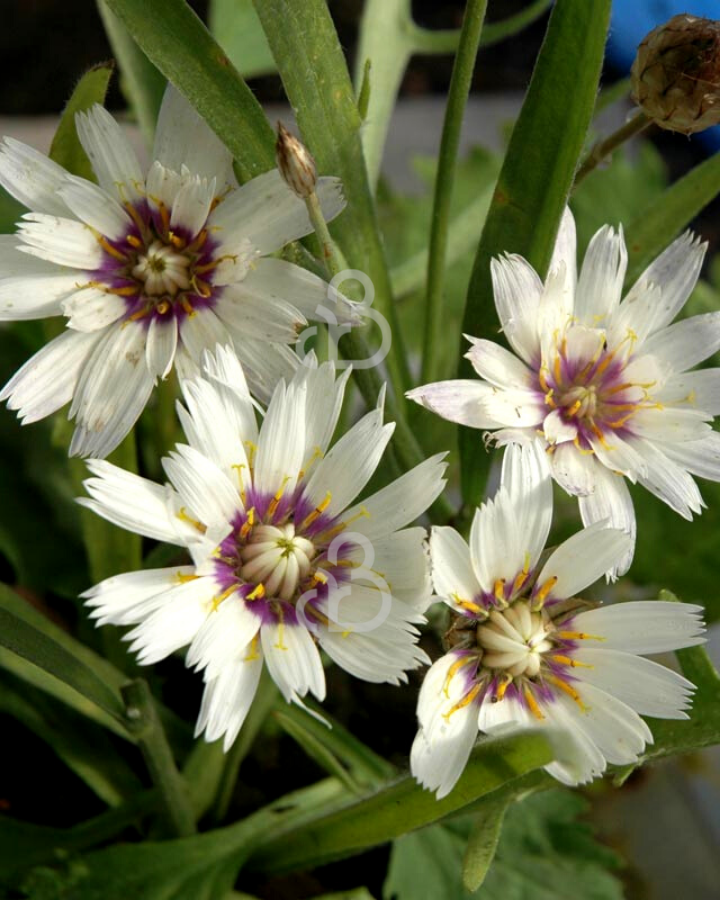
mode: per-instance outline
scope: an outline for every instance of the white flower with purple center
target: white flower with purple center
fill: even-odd
[[[275,169],[238,187],[228,150],[179,93],[169,87],[158,120],[152,165],[145,174],[126,135],[108,112],[98,105],[76,117],[78,136],[92,164],[98,184],[71,175],[37,151],[7,137],[0,147],[0,184],[32,211],[23,216],[17,235],[0,237],[0,319],[17,320],[66,315],[67,329],[30,359],[0,393],[27,423],[37,421],[72,401],[69,413],[77,422],[71,454],[105,457],[130,430],[145,405],[158,378],[166,378],[175,365],[182,377],[195,373],[204,350],[231,343],[244,366],[253,394],[266,402],[279,378],[291,376],[299,361],[289,347],[320,306],[330,306],[339,322],[355,322],[355,310],[320,278],[291,263],[266,256],[313,230],[306,209]],[[326,218],[333,219],[345,206],[338,178],[319,178],[317,190]]]
[[[701,315],[670,324],[687,300],[697,280],[706,248],[688,233],[677,240],[648,267],[621,302],[627,259],[623,235],[606,226],[596,233],[587,250],[579,278],[576,274],[576,244],[574,220],[566,211],[545,285],[523,257],[508,255],[491,264],[496,306],[503,331],[514,353],[488,340],[469,338],[472,345],[467,355],[482,380],[455,380],[426,385],[409,392],[409,397],[447,419],[491,432],[499,444],[543,438],[555,480],[569,493],[577,496],[584,525],[606,519],[635,538],[635,510],[624,478],[641,484],[688,520],[705,506],[692,475],[720,481],[720,437],[709,424],[720,409],[720,368],[687,371],[720,348],[720,312]],[[634,541],[611,575],[627,572],[633,555]]]
[[[623,556],[631,539],[622,531],[597,523],[572,536],[541,561],[552,518],[551,483],[542,451],[530,445],[507,449],[501,485],[495,497],[477,510],[468,544],[452,527],[433,527],[430,542],[431,567],[434,590],[452,610],[452,623],[445,637],[448,653],[434,663],[425,677],[418,700],[419,731],[412,748],[411,768],[418,781],[441,797],[449,793],[461,775],[478,734],[546,726],[555,745],[562,747],[562,757],[546,767],[555,778],[570,785],[585,782],[604,772],[608,763],[623,765],[636,763],[653,736],[640,715],[669,719],[685,719],[694,685],[678,674],[642,656],[702,643],[701,607],[661,601],[627,602],[600,608],[576,596]]]
[[[360,503],[353,502],[374,473],[395,426],[383,423],[382,407],[369,412],[328,450],[342,403],[347,374],[336,380],[332,363],[314,367],[310,356],[289,383],[279,382],[259,428],[241,366],[229,349],[206,355],[204,377],[182,382],[185,405],[179,411],[188,444],[179,446],[163,462],[170,484],[162,487],[101,460],[87,463],[94,476],[85,483],[91,498],[81,502],[114,523],[145,536],[187,548],[193,564],[117,575],[92,588],[85,596],[99,624],[136,625],[127,637],[141,664],[151,664],[188,645],[186,664],[204,671],[205,691],[197,728],[210,741],[225,735],[225,748],[233,742],[251,704],[264,662],[286,699],[300,704],[309,691],[320,701],[325,696],[325,679],[319,649],[354,676],[374,683],[405,681],[405,672],[429,661],[417,644],[418,628],[431,597],[423,527],[405,527],[428,509],[444,487],[442,454],[429,459]]]

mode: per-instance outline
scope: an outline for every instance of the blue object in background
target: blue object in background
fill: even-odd
[[[720,18],[720,0],[613,0],[610,30],[607,48],[607,58],[613,65],[629,74],[632,63],[635,57],[637,47],[646,34],[675,15],[683,13],[709,18]],[[699,143],[711,152],[720,149],[720,125],[693,135],[691,139]]]

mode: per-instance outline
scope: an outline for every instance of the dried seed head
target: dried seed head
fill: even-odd
[[[278,134],[276,145],[276,159],[278,168],[284,180],[299,198],[305,199],[314,193],[317,181],[317,173],[314,159],[303,143],[288,131],[279,121],[277,127]]]
[[[632,69],[633,98],[647,115],[663,128],[687,134],[703,130],[720,122],[720,22],[685,14],[675,16],[648,34],[640,44]]]

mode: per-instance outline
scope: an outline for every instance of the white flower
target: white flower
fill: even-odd
[[[32,211],[24,216],[16,236],[0,237],[0,319],[35,319],[64,314],[68,329],[37,353],[8,383],[0,395],[28,423],[43,418],[69,402],[77,425],[71,448],[72,455],[105,457],[128,433],[147,402],[157,378],[166,378],[175,364],[182,377],[195,373],[204,349],[232,343],[245,369],[254,394],[266,402],[279,378],[290,376],[299,362],[288,346],[329,295],[327,283],[297,266],[267,255],[313,230],[305,207],[274,170],[238,187],[233,174],[231,154],[180,94],[168,87],[159,117],[152,164],[146,174],[118,123],[99,105],[76,117],[77,133],[97,175],[98,185],[73,176],[35,150],[7,137],[0,146],[0,184]],[[326,218],[333,219],[345,206],[338,178],[320,178],[317,189]],[[355,321],[354,311],[343,297],[330,305],[340,322]]]
[[[566,784],[582,783],[603,772],[608,764],[635,763],[653,736],[639,714],[663,718],[685,719],[693,684],[674,672],[637,654],[664,652],[701,643],[701,607],[657,601],[630,602],[599,608],[575,597],[626,552],[630,537],[599,522],[577,533],[554,550],[544,564],[539,563],[553,516],[551,486],[542,452],[532,445],[510,448],[505,455],[502,483],[495,497],[476,511],[468,545],[452,527],[433,527],[430,543],[433,588],[456,614],[445,638],[450,651],[431,666],[422,685],[418,705],[419,730],[411,752],[411,768],[418,781],[441,797],[450,792],[465,766],[478,733],[549,725],[548,736],[562,735],[563,756],[545,768],[555,777]]]
[[[578,280],[574,221],[569,210],[565,214],[545,286],[524,258],[508,255],[491,263],[496,305],[503,331],[515,354],[490,341],[471,338],[470,360],[482,381],[458,380],[425,385],[407,395],[450,421],[494,431],[499,444],[530,439],[540,433],[550,456],[553,477],[568,493],[578,496],[582,520],[585,525],[605,519],[635,537],[635,514],[625,479],[641,484],[687,519],[705,506],[692,475],[720,481],[720,436],[708,424],[720,410],[720,368],[687,371],[720,348],[720,313],[710,313],[670,324],[689,296],[697,280],[706,248],[688,233],[677,240],[651,264],[621,302],[627,255],[622,233],[605,226],[591,239]],[[634,552],[634,540],[613,574],[627,572]]]
[[[80,501],[110,521],[145,536],[188,548],[193,564],[159,570],[134,572],[109,578],[85,594],[99,624],[137,625],[127,636],[141,664],[151,664],[188,645],[186,664],[204,670],[205,690],[197,728],[210,741],[225,735],[225,748],[234,741],[252,701],[264,661],[286,700],[299,703],[309,691],[322,701],[326,683],[318,647],[350,673],[366,681],[399,683],[407,671],[429,661],[415,641],[431,594],[422,527],[405,527],[427,509],[444,487],[442,454],[431,458],[357,505],[351,505],[373,475],[395,426],[382,423],[382,407],[368,413],[327,451],[342,404],[346,375],[336,381],[333,365],[301,366],[289,383],[279,382],[259,430],[241,366],[229,349],[219,349],[216,356],[206,355],[204,378],[182,382],[186,407],[178,406],[188,445],[180,445],[162,462],[171,485],[160,486],[100,460],[87,463],[94,476],[85,483],[91,498]]]

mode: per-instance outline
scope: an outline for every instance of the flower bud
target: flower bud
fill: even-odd
[[[283,178],[288,185],[299,198],[305,199],[314,193],[317,181],[317,173],[314,159],[303,143],[288,131],[282,124],[278,122],[278,135],[276,143],[276,159],[278,168]]]
[[[632,96],[647,116],[663,128],[687,134],[703,130],[720,122],[720,22],[681,13],[650,32],[640,44],[632,69]]]

